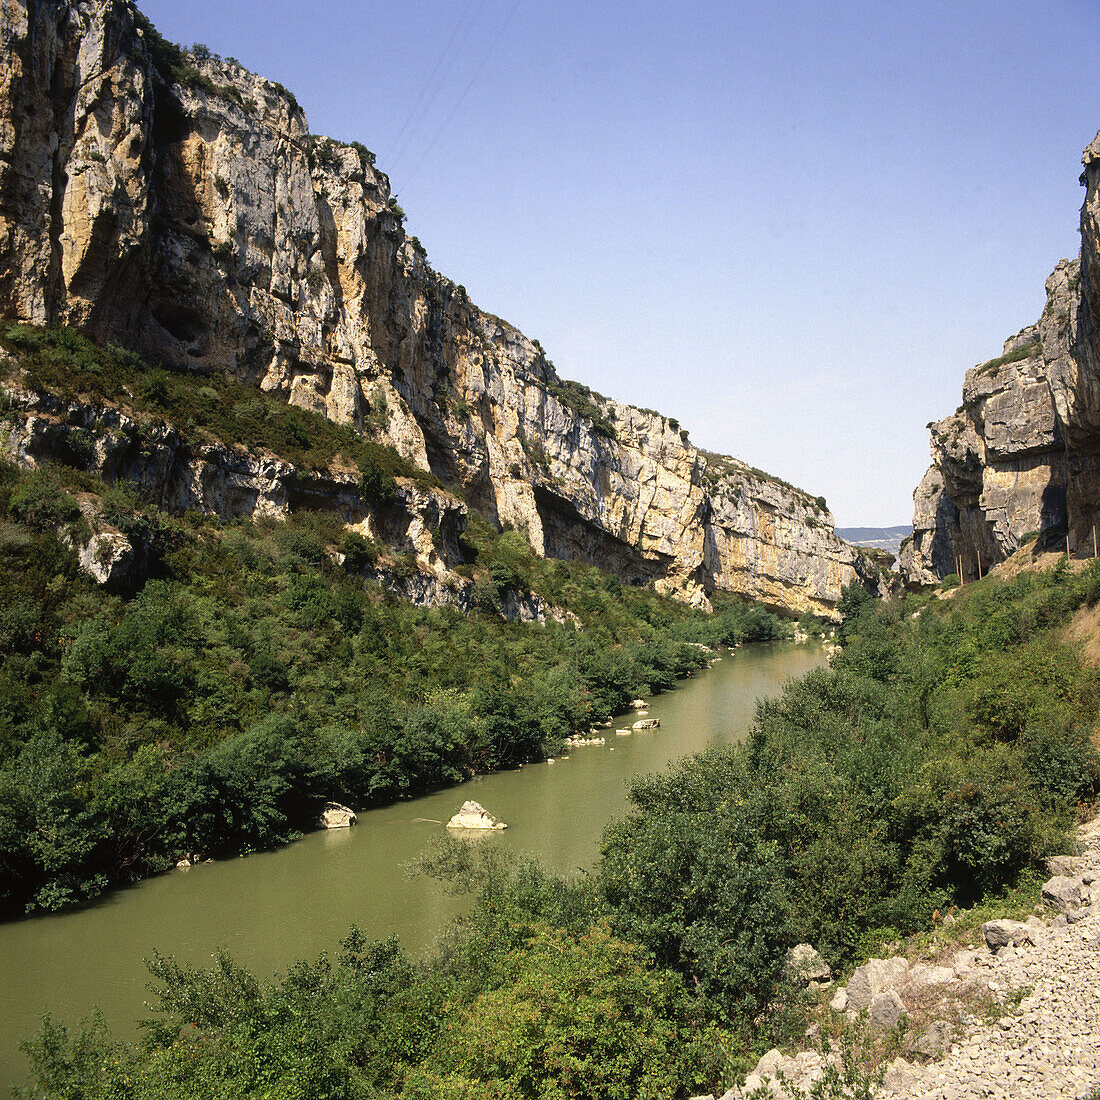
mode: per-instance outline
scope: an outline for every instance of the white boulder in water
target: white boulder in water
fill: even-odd
[[[447,823],[447,828],[470,829],[505,829],[507,825],[491,815],[477,801],[467,800],[458,811]]]
[[[320,826],[327,829],[345,828],[355,824],[357,820],[356,814],[350,808],[334,802],[327,802],[319,821]]]

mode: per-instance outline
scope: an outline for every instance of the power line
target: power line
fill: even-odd
[[[514,0],[507,16],[486,50],[458,99],[411,171],[403,178],[403,185],[408,186],[460,108],[491,54],[503,36],[520,4],[520,0]]]
[[[454,61],[461,55],[461,49],[479,19],[484,8],[485,0],[468,0],[455,23],[444,49],[439,56],[412,109],[394,140],[390,161],[394,169],[398,164],[445,80],[449,78]],[[477,3],[472,19],[466,19]]]

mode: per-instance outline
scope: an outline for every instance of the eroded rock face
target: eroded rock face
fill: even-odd
[[[932,465],[914,494],[914,537],[901,551],[900,569],[911,583],[928,585],[955,571],[968,581],[1017,550],[1023,537],[1034,532],[1068,533],[1071,552],[1092,556],[1094,527],[1100,524],[1100,135],[1084,153],[1086,197],[1081,212],[1082,249],[1078,259],[1061,261],[1046,282],[1047,303],[1039,320],[1006,341],[1002,356],[967,371],[962,404],[956,413],[930,426]]]
[[[563,386],[538,343],[471,304],[463,288],[436,274],[391,203],[389,182],[365,150],[310,135],[305,116],[285,90],[226,60],[186,57],[200,79],[176,83],[153,34],[125,0],[38,0],[0,7],[0,313],[38,323],[68,324],[176,367],[225,372],[371,435],[462,490],[476,507],[524,532],[539,553],[584,560],[702,607],[715,590],[731,591],[783,610],[830,612],[847,580],[874,575],[859,553],[833,535],[831,516],[817,501],[733,460],[700,453],[667,418]]]

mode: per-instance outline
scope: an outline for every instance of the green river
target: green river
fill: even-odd
[[[429,945],[462,903],[442,894],[433,882],[409,876],[406,866],[467,798],[475,799],[510,826],[478,841],[535,853],[548,868],[565,873],[594,864],[603,827],[625,809],[627,782],[632,776],[660,770],[672,759],[716,743],[739,740],[747,733],[757,698],[777,693],[784,681],[824,662],[820,646],[783,643],[750,646],[727,654],[713,667],[652,701],[650,716],[661,718],[661,729],[620,736],[607,729],[605,745],[577,747],[556,761],[492,775],[410,801],[363,812],[352,830],[318,831],[280,850],[172,872],[114,893],[81,910],[0,925],[0,1093],[26,1073],[18,1042],[36,1030],[43,1010],[72,1024],[98,1006],[117,1035],[132,1036],[149,992],[143,960],[155,950],[200,965],[219,947],[228,947],[236,960],[265,975],[284,968],[292,959],[333,949],[353,922],[372,938],[396,932],[406,947],[416,950]],[[631,715],[613,723],[622,729],[635,721]]]

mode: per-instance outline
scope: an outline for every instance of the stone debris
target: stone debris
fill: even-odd
[[[507,828],[506,824],[491,815],[477,801],[467,800],[458,811],[447,823],[447,829],[502,829]]]
[[[811,944],[803,943],[797,945],[789,950],[786,957],[786,967],[789,975],[795,980],[804,984],[817,983],[829,983],[832,979],[832,970],[819,953]]]
[[[982,926],[984,938],[990,950],[995,951],[1008,947],[1018,947],[1022,945],[1034,945],[1035,930],[1024,922],[1006,919],[987,922]]]
[[[911,983],[918,986],[928,987],[946,984],[952,981],[957,977],[954,967],[936,966],[916,966],[911,969],[909,977]]]
[[[871,1007],[874,996],[900,986],[907,979],[909,971],[908,961],[900,956],[887,959],[872,959],[854,972],[847,986],[848,1002],[848,1009],[857,1011]]]
[[[930,1024],[918,1035],[907,1044],[907,1051],[910,1056],[925,1060],[929,1060],[942,1057],[948,1049],[953,1031],[952,1024],[946,1020],[935,1020]]]
[[[892,1029],[906,1013],[906,1006],[895,988],[873,995],[869,1009],[870,1022],[873,1028],[884,1031]]]
[[[1072,876],[1081,874],[1085,869],[1085,858],[1080,856],[1058,855],[1047,860],[1047,868],[1050,875],[1055,876]]]
[[[643,730],[652,729],[660,727],[661,722],[659,718],[645,718],[633,723],[633,730]]]
[[[355,824],[357,820],[356,814],[350,808],[334,802],[327,802],[318,822],[322,828],[329,829],[346,828]]]
[[[1057,857],[1050,869],[1058,874],[1043,887],[1043,898],[1080,899],[1074,909],[1061,914],[1050,926],[1033,917],[1026,922],[996,921],[982,927],[991,951],[959,952],[954,959],[955,974],[970,982],[979,974],[986,988],[1004,1003],[1002,1016],[992,1023],[971,1017],[963,1034],[954,1034],[947,1020],[934,1021],[908,1046],[911,1057],[944,1059],[908,1069],[905,1081],[888,1078],[876,1100],[1055,1100],[1087,1100],[1100,1086],[1100,913],[1091,906],[1093,882],[1100,868],[1100,820],[1082,830],[1082,837],[1091,843],[1083,857]],[[1013,1007],[1019,993],[1027,994]]]
[[[870,960],[854,972],[847,986],[836,989],[829,1008],[853,1018],[866,1009],[873,1028],[892,1029],[907,1016],[907,1000],[927,1007],[929,997],[953,1019],[934,1019],[908,1033],[904,1057],[896,1057],[886,1068],[883,1084],[872,1096],[878,1100],[1086,1100],[1100,1093],[1100,905],[1093,907],[1093,889],[1100,891],[1100,819],[1079,831],[1086,844],[1085,855],[1052,859],[1053,879],[1042,887],[1049,924],[1033,915],[1025,921],[996,920],[982,926],[986,947],[960,949],[941,965],[913,965],[902,957]],[[731,1088],[720,1100],[744,1100],[757,1088],[776,1100],[803,1100],[827,1064],[818,1052],[804,1051],[790,1057],[774,1049],[763,1056],[740,1088]],[[794,957],[813,957],[815,950],[806,943],[788,953],[788,968]],[[1062,903],[1068,906],[1051,921],[1049,914]],[[794,1087],[784,1091],[778,1074]],[[960,1022],[954,1022],[954,1012],[961,1007]]]
[[[1072,877],[1065,875],[1057,875],[1042,885],[1041,897],[1043,905],[1061,912],[1082,908],[1090,903],[1091,897],[1090,890],[1081,877]]]

